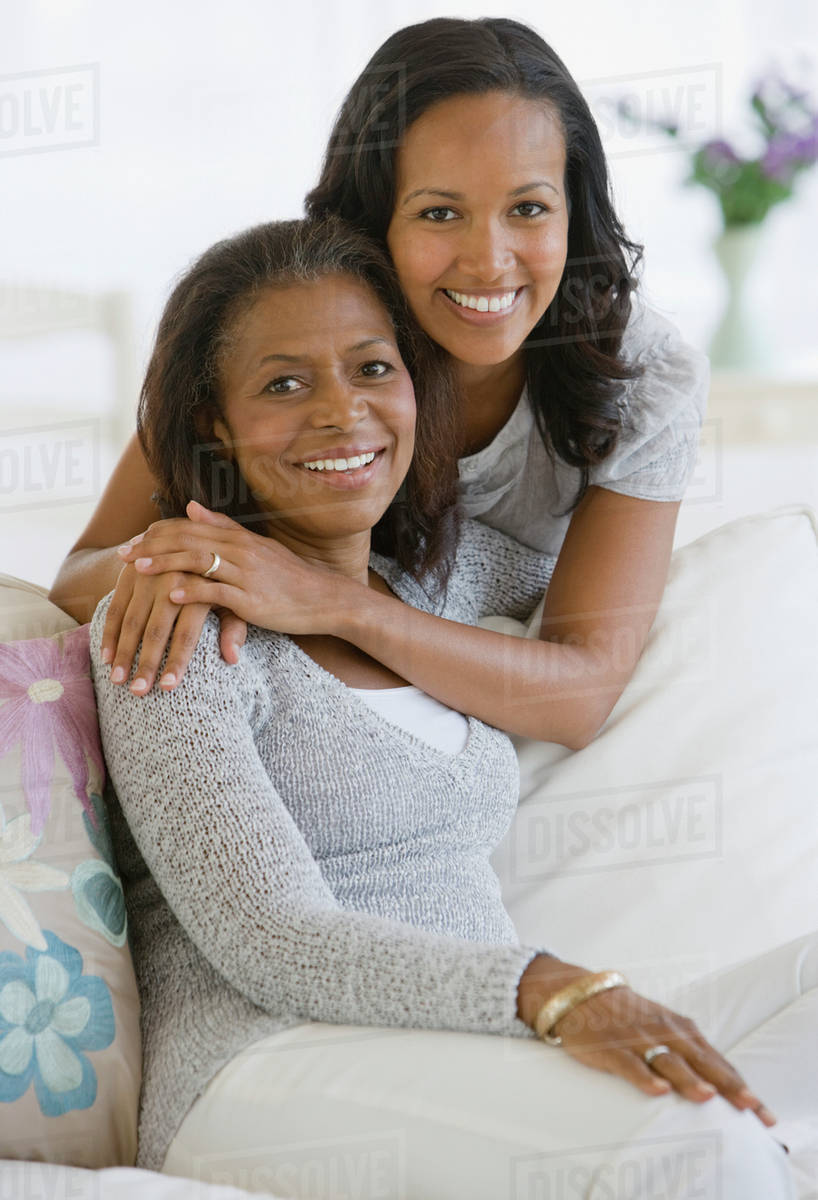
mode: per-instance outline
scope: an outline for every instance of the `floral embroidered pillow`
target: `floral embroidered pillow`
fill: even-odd
[[[141,1066],[138,995],[128,944],[125,904],[113,857],[103,799],[104,770],[90,670],[87,625],[48,638],[0,643],[0,1157],[101,1167],[134,1163]]]

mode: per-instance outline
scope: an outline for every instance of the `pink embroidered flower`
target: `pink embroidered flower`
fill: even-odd
[[[31,815],[31,833],[37,836],[44,828],[50,809],[50,793],[55,761],[55,750],[59,752],[71,775],[75,793],[94,824],[96,820],[87,792],[89,783],[89,759],[104,780],[104,770],[89,663],[89,629],[87,625],[55,637],[0,645],[0,758],[21,742],[21,779],[23,792]]]

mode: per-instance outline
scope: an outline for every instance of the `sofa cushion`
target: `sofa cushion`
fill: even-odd
[[[0,1197],[24,1200],[107,1200],[282,1200],[270,1193],[250,1192],[238,1188],[201,1183],[134,1168],[110,1168],[99,1172],[33,1162],[0,1161]]]
[[[39,589],[5,583],[0,592],[0,635],[64,628],[52,636],[0,642],[0,1156],[92,1167],[132,1164],[135,1159],[138,1098],[141,1079],[138,994],[127,941],[124,901],[113,858],[102,795],[104,772],[90,672],[88,626],[79,627],[46,600]]]
[[[48,600],[47,591],[38,585],[7,575],[0,574],[0,642],[22,640],[45,636],[73,628],[78,624],[70,616]]]
[[[818,910],[818,828],[815,781],[818,776],[816,689],[818,677],[818,551],[815,514],[803,506],[790,506],[736,520],[675,551],[663,599],[637,669],[597,738],[582,751],[517,739],[522,778],[520,806],[510,832],[493,857],[508,907],[522,941],[551,945],[566,958],[592,968],[621,967],[641,991],[662,1000],[688,980],[757,955],[814,929]],[[536,613],[528,631],[536,637]]]

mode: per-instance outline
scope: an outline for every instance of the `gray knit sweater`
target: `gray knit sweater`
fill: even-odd
[[[112,831],[127,898],[131,944],[143,1008],[144,1075],[137,1165],[160,1170],[168,1147],[187,1110],[221,1066],[252,1041],[304,1021],[444,1029],[531,1037],[533,1033],[515,1014],[518,978],[539,948],[520,945],[488,858],[509,827],[518,799],[518,763],[507,736],[471,717],[465,748],[447,755],[388,722],[285,636],[251,626],[238,666],[225,665],[218,649],[218,622],[211,616],[182,684],[170,695],[155,690],[142,699],[110,683],[98,654],[109,596],[98,607],[91,626],[91,655],[105,757],[116,796],[108,789]],[[546,587],[556,561],[474,521],[466,521],[444,602],[435,601],[393,562],[373,553],[371,563],[404,602],[468,624],[490,611],[525,618]]]

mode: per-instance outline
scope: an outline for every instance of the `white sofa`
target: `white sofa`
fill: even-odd
[[[818,924],[818,704],[818,529],[814,512],[791,506],[733,522],[674,552],[665,595],[637,671],[594,743],[576,754],[554,745],[517,742],[522,778],[520,806],[513,827],[493,859],[521,940],[543,944],[594,969],[620,967],[638,990],[669,1003],[692,981],[813,932]],[[0,1195],[64,1195],[109,1200],[235,1200],[243,1192],[121,1168],[89,1173],[39,1164],[0,1162]],[[31,585],[0,578],[0,641],[42,636],[72,624]],[[794,1167],[802,1200],[818,1192],[818,1100],[814,1112],[796,1122]],[[527,630],[496,618],[493,625],[523,635]]]

